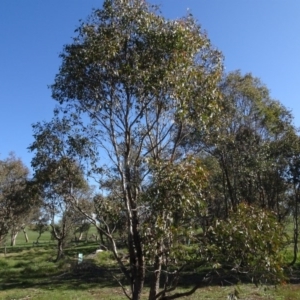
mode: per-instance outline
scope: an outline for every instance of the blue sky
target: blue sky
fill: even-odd
[[[75,36],[74,31],[79,24],[79,19],[85,19],[90,13],[92,9],[102,7],[103,0],[53,0],[49,1],[31,0],[24,1],[18,0],[1,0],[0,5],[0,154],[0,159],[7,157],[10,151],[14,151],[29,168],[32,155],[27,149],[28,145],[33,141],[31,124],[40,121],[51,119],[55,101],[51,99],[51,93],[47,86],[53,83],[55,75],[58,71],[60,63],[59,54],[65,44],[71,42],[71,38]],[[261,79],[271,91],[271,95],[292,111],[295,118],[295,126],[300,126],[300,45],[300,0],[159,0],[150,0],[151,3],[160,4],[163,15],[169,18],[178,18],[186,14],[188,8],[206,31],[214,46],[223,52],[226,71],[241,69],[242,73],[250,72]]]

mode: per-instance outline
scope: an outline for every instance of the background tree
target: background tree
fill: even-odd
[[[211,207],[216,209],[212,216],[217,212],[223,212],[223,217],[227,215],[230,208],[235,209],[239,203],[244,201],[249,204],[255,204],[276,211],[279,219],[284,217],[288,211],[288,186],[285,174],[289,164],[289,149],[296,139],[296,131],[293,126],[291,113],[279,103],[270,97],[268,89],[256,78],[249,74],[243,75],[238,71],[226,74],[220,84],[220,88],[224,100],[222,110],[222,114],[218,115],[218,120],[222,125],[219,129],[211,125],[206,132],[195,130],[190,136],[190,140],[187,147],[198,147],[202,149],[202,157],[209,165],[218,164],[217,168],[213,168],[210,179],[210,190]]]
[[[35,243],[38,244],[40,238],[43,233],[49,230],[49,223],[50,219],[48,215],[46,213],[42,213],[40,210],[32,219],[30,229],[38,233],[38,235]]]
[[[40,202],[38,191],[33,181],[29,181],[29,171],[22,161],[14,156],[14,154],[10,154],[8,158],[0,161],[0,207],[1,205],[0,214],[0,242],[4,240],[9,231],[11,231],[11,245],[14,245],[17,234],[28,222],[30,214],[35,208],[39,206]]]
[[[259,80],[250,74],[242,75],[238,70],[224,76],[219,86],[224,100],[222,104],[222,113],[217,115],[215,120],[217,125],[210,123],[206,130],[192,129],[183,144],[184,149],[197,148],[201,150],[200,157],[209,171],[205,195],[207,202],[207,209],[205,219],[201,214],[199,222],[202,226],[204,235],[209,237],[208,248],[214,249],[216,255],[215,259],[218,263],[228,265],[231,259],[230,271],[238,261],[242,263],[245,273],[258,277],[263,276],[274,279],[281,276],[282,261],[279,253],[287,243],[285,236],[271,235],[274,240],[270,241],[268,228],[278,227],[275,232],[282,232],[283,221],[292,214],[294,218],[294,258],[291,264],[295,263],[298,249],[298,204],[299,198],[297,160],[299,148],[299,138],[293,125],[291,113],[277,101],[271,99],[268,89]],[[263,217],[261,221],[256,220],[246,221],[249,209],[253,215]],[[263,240],[277,246],[275,250],[271,247],[267,249],[262,246]],[[264,223],[263,230],[254,227],[256,222]],[[280,224],[275,221],[267,214],[275,214]],[[273,269],[266,263],[266,259],[273,262]],[[245,258],[245,251],[251,256]],[[247,238],[253,239],[250,243]],[[266,253],[265,258],[261,253]],[[258,259],[253,259],[252,254]],[[215,224],[219,224],[215,230]]]
[[[75,226],[71,200],[69,199],[70,195],[78,193],[82,190],[87,190],[87,185],[77,164],[72,160],[66,157],[62,157],[56,161],[52,160],[49,156],[46,166],[44,161],[38,161],[44,166],[35,172],[35,181],[39,184],[43,198],[43,208],[50,217],[50,224],[52,236],[57,242],[57,253],[56,262],[63,257],[63,250],[67,240]]]
[[[185,134],[183,129],[192,126],[203,127],[218,107],[219,95],[216,88],[222,71],[222,58],[219,52],[212,48],[208,39],[191,15],[174,21],[166,19],[159,15],[155,9],[144,1],[105,0],[102,9],[95,10],[88,20],[77,29],[78,35],[70,45],[66,45],[61,55],[62,64],[52,87],[53,97],[62,105],[56,111],[56,123],[68,122],[72,125],[64,135],[58,135],[57,142],[41,132],[34,136],[39,140],[32,148],[36,153],[36,159],[45,158],[45,153],[52,157],[59,152],[45,152],[48,144],[66,145],[73,156],[76,151],[79,157],[84,157],[87,161],[80,167],[98,183],[100,191],[106,189],[100,201],[103,209],[98,217],[102,220],[101,227],[89,213],[90,219],[110,242],[113,253],[130,286],[129,293],[123,285],[126,296],[130,299],[140,299],[145,279],[145,272],[149,265],[153,275],[149,299],[167,298],[166,293],[170,288],[166,282],[162,291],[159,290],[161,277],[160,272],[163,262],[159,253],[161,240],[177,244],[176,240],[171,238],[170,232],[181,226],[178,213],[190,211],[202,201],[201,190],[205,176],[197,161],[187,159],[192,155],[191,151],[186,152],[179,146]],[[128,250],[130,262],[128,266],[122,262],[114,237],[115,219],[125,218]],[[163,188],[158,179],[163,174],[165,184],[170,183],[174,187],[177,182],[184,188],[173,193]],[[154,242],[147,238],[147,227],[150,223],[153,229],[157,223],[161,228],[153,230]],[[157,252],[148,253],[151,243]],[[117,182],[116,186],[109,187],[108,182]],[[43,164],[37,163],[34,168],[40,169]],[[185,173],[176,177],[178,169]],[[153,213],[152,205],[156,207],[155,215],[149,216]],[[73,194],[72,202],[76,204],[76,198]],[[168,179],[166,170],[171,171]],[[106,217],[114,222],[104,221]],[[168,248],[172,251],[173,246],[169,244]],[[73,141],[75,146],[69,147]],[[167,223],[163,218],[169,218]]]

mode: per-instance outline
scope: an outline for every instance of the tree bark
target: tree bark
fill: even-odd
[[[60,239],[58,241],[58,246],[57,251],[58,249],[56,260],[55,258],[55,262],[59,261],[63,256],[63,241],[64,240]]]
[[[13,231],[11,234],[11,246],[15,246],[16,242],[17,234],[18,236],[18,231],[16,232]]]
[[[42,234],[41,231],[40,231],[36,241],[36,244],[38,244],[38,242]]]
[[[143,250],[142,243],[138,226],[138,216],[133,203],[131,201],[131,209],[130,213],[131,215],[129,219],[129,240],[128,238],[129,245],[129,249],[131,268],[131,276],[132,280],[131,284],[132,296],[132,300],[140,300],[142,292],[144,286],[145,276],[145,263]]]
[[[160,281],[161,272],[162,262],[162,258],[160,255],[156,255],[155,259],[154,268],[154,272],[150,285],[149,300],[155,300],[157,295],[159,291]]]
[[[100,246],[101,244],[105,246],[106,246],[104,240],[102,231],[98,230],[100,238]]]
[[[30,242],[29,241],[29,239],[26,231],[24,227],[23,230],[23,231],[26,243]]]

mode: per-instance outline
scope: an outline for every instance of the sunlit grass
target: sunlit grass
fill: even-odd
[[[25,245],[20,238],[15,247],[7,247],[6,256],[4,252],[4,248],[0,248],[0,299],[39,299],[43,300],[62,299],[76,299],[80,300],[91,299],[103,299],[118,300],[125,299],[122,290],[114,279],[113,275],[121,279],[120,274],[111,252],[105,251],[95,254],[99,246],[98,242],[84,241],[76,244],[71,242],[65,250],[65,258],[55,264],[56,246],[54,242],[49,243],[48,238],[45,234],[44,244],[38,246],[31,244]],[[300,286],[296,284],[268,285],[256,286],[252,284],[245,284],[235,285],[224,281],[224,285],[208,285],[200,289],[194,295],[183,298],[192,300],[205,299],[226,299],[228,295],[237,291],[240,299],[254,299],[261,300],[268,299],[289,300],[300,299]],[[283,254],[286,262],[290,262],[293,256],[292,247],[290,246]],[[193,281],[188,282],[176,292],[186,291],[189,284],[193,286]],[[78,252],[83,254],[84,260],[82,264],[78,264]],[[148,289],[146,285],[142,299],[148,299]],[[128,259],[126,251],[121,251],[126,265]],[[34,233],[30,233],[31,240],[36,237]],[[289,231],[293,228],[289,226],[287,230]],[[295,268],[299,268],[298,261]]]

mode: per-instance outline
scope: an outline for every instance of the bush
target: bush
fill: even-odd
[[[286,247],[288,239],[287,235],[284,231],[284,227],[278,222],[275,214],[257,207],[241,203],[235,211],[230,212],[229,217],[225,220],[216,220],[213,225],[208,230],[206,236],[206,241],[205,254],[214,267],[220,268],[249,276],[255,283],[260,282],[277,282],[284,279],[282,250]]]

